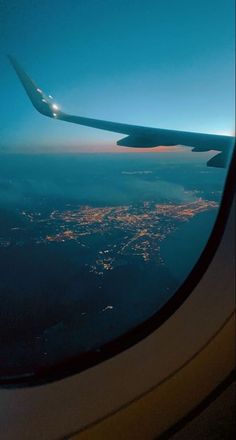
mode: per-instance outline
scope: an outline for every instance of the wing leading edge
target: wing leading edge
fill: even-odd
[[[192,152],[200,152],[214,150],[221,152],[208,161],[207,165],[217,167],[225,167],[228,159],[228,154],[234,143],[234,137],[228,136],[171,130],[132,125],[128,124],[102,120],[67,114],[60,110],[57,104],[54,100],[51,95],[46,95],[26,73],[19,64],[13,57],[9,56],[10,61],[34,107],[42,114],[51,118],[81,125],[122,134],[126,136],[116,142],[120,146],[135,148],[151,148],[161,146],[169,146],[182,145],[192,147]]]

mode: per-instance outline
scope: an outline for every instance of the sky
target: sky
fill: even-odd
[[[115,143],[122,135],[97,130],[46,118],[34,110],[6,57],[8,53],[15,56],[28,73],[47,94],[52,94],[63,111],[79,115],[140,125],[189,131],[230,134],[234,131],[234,0],[70,0],[0,0],[0,115],[0,151],[85,151],[116,151]]]

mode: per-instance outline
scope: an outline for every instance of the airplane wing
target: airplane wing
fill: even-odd
[[[54,100],[51,95],[46,95],[26,73],[19,64],[13,57],[9,56],[10,61],[33,105],[40,113],[51,118],[64,121],[86,126],[113,132],[120,133],[126,136],[117,141],[118,146],[138,148],[149,148],[161,146],[168,146],[183,145],[193,147],[192,152],[201,152],[213,150],[221,152],[210,159],[207,163],[208,166],[221,167],[225,167],[228,159],[228,154],[234,142],[234,137],[212,134],[197,133],[139,126],[78,116],[65,113],[61,111],[57,104]]]

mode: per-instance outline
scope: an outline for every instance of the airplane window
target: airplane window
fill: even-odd
[[[0,39],[10,59],[0,58],[1,73],[0,208],[0,375],[2,382],[54,373],[65,365],[76,361],[79,369],[110,344],[156,315],[178,291],[200,258],[215,225],[230,164],[234,141],[232,133],[234,106],[232,89],[234,80],[232,3],[199,0],[196,7],[183,0],[172,2],[172,9],[166,2],[149,0],[144,4],[138,0],[134,10],[133,1],[101,2],[72,2],[56,2],[57,13],[52,12],[48,1],[14,7],[7,2],[2,2],[4,18],[0,24]]]
[[[93,351],[147,319],[159,310],[177,290],[197,261],[208,239],[218,212],[227,169],[206,167],[206,162],[210,153],[193,153],[181,148],[175,152],[162,152],[111,154],[43,156],[27,155],[5,155],[0,161],[1,201],[1,224],[0,247],[1,273],[0,283],[1,295],[1,376],[29,375],[40,369],[50,367],[64,359],[77,357],[85,352]]]

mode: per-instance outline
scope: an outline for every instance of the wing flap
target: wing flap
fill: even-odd
[[[229,156],[230,155],[225,152],[221,152],[219,153],[211,158],[209,161],[208,159],[207,166],[210,167],[225,168],[227,165],[229,157]]]

